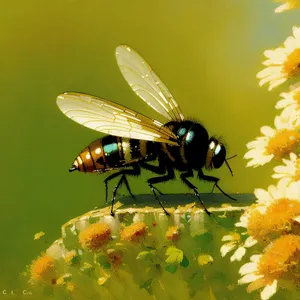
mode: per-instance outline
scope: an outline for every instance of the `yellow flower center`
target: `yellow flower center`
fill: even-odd
[[[287,56],[287,58],[283,65],[283,71],[286,75],[289,78],[298,75],[300,72],[300,48],[297,48]]]
[[[35,281],[39,281],[41,280],[49,283],[56,280],[55,277],[55,271],[54,258],[48,255],[44,254],[45,255],[40,256],[37,260],[32,263],[31,268],[31,279]]]
[[[136,242],[138,242],[146,235],[147,231],[147,227],[146,227],[145,223],[141,222],[137,222],[125,227],[121,233],[121,240]]]
[[[297,279],[297,273],[294,273],[294,269],[300,262],[300,237],[295,235],[285,235],[275,240],[271,246],[267,248],[265,252],[259,261],[258,266],[258,273],[264,275],[264,279],[268,282],[271,283],[276,279],[282,278],[284,274],[288,276],[286,277]]]
[[[282,198],[277,200],[271,205],[266,210],[265,214],[261,214],[257,209],[253,209],[253,210],[250,214],[248,222],[248,234],[254,237],[254,238],[263,242],[269,242],[270,238],[274,238],[274,234],[279,235],[292,231],[292,222],[293,218],[300,214],[300,203],[299,201],[286,198]]]
[[[89,249],[93,251],[97,251],[101,249],[102,246],[108,243],[111,237],[111,232],[110,228],[107,224],[103,223],[96,223],[90,225],[81,232],[80,231],[79,237],[79,241],[83,247],[87,247]]]
[[[269,154],[274,154],[275,158],[280,159],[284,157],[290,153],[291,152],[295,152],[296,148],[300,142],[300,133],[295,130],[284,129],[279,131],[274,135],[274,136],[270,138],[269,142],[266,148],[266,152]]]

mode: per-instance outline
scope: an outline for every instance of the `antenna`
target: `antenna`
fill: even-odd
[[[225,162],[232,176],[233,176],[233,174],[232,170],[229,165],[227,161],[237,156],[237,155],[238,154],[234,155],[226,159],[225,158]]]

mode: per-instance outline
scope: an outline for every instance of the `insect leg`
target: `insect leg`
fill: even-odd
[[[147,170],[151,171],[151,172],[162,175],[166,173],[166,169],[164,165],[162,164],[157,165],[159,166],[152,165],[148,163],[144,162],[140,162],[140,166]],[[164,195],[159,189],[153,186],[153,187],[160,195]]]
[[[117,191],[123,182],[124,181],[127,188],[132,197],[134,197],[135,198],[133,194],[132,193],[127,180],[126,175],[129,175],[136,176],[140,175],[140,167],[136,164],[134,164],[132,165],[133,169],[129,170],[125,169],[111,175],[106,178],[104,182],[105,182],[106,188],[106,198],[107,196],[107,182],[112,179],[118,176],[122,176],[121,177],[119,181],[115,186],[113,190],[112,204],[111,207],[111,213],[112,217],[114,215],[113,208],[114,203],[116,196]]]
[[[198,192],[197,187],[193,185],[190,181],[187,180],[188,177],[193,177],[193,172],[190,168],[190,170],[186,172],[181,174],[180,177],[184,184],[186,184],[189,188],[193,190],[195,195],[199,200],[204,209],[205,212],[209,215],[211,214],[207,209],[204,204]]]
[[[220,179],[216,177],[210,176],[205,175],[201,169],[198,172],[198,178],[209,182],[214,182],[213,190],[212,190],[213,192],[215,185],[222,193],[223,194],[232,200],[236,201],[236,199],[235,199],[222,190],[218,184],[218,182]]]
[[[174,172],[173,168],[168,166],[166,169],[167,171],[167,175],[158,177],[154,177],[147,180],[148,184],[156,199],[157,200],[164,211],[166,215],[169,215],[168,211],[164,208],[155,191],[155,186],[154,188],[153,184],[165,182],[170,180],[174,178],[175,175]]]
[[[113,190],[113,195],[111,205],[111,215],[114,216],[113,208],[116,196],[117,191],[120,186],[122,183],[124,179],[125,175],[123,173],[119,181],[115,186]]]
[[[122,170],[113,174],[112,174],[109,176],[104,180],[106,192],[106,196],[105,198],[107,204],[108,194],[108,182],[116,177],[123,175],[131,175],[136,176],[140,174],[140,169],[138,165],[137,164],[133,164],[133,169],[131,170]],[[124,181],[124,182],[129,193],[134,199],[135,197],[132,193],[128,182],[126,176],[125,176],[122,181]]]

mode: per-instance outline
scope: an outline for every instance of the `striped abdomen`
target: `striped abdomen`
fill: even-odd
[[[141,160],[150,160],[155,159],[157,155],[158,143],[148,141],[125,138],[109,135],[107,135],[101,139],[97,139],[88,146],[78,155],[73,163],[73,168],[85,172],[96,172],[94,171],[103,172],[113,169],[120,168],[128,164]]]

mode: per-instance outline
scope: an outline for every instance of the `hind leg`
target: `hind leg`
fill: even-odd
[[[181,174],[180,177],[184,184],[188,186],[189,188],[193,190],[195,195],[198,199],[203,207],[205,212],[209,215],[211,214],[207,209],[204,204],[198,192],[197,187],[196,187],[186,178],[193,177],[193,172],[194,171],[190,170],[186,172]]]
[[[113,207],[116,196],[117,191],[118,189],[122,184],[124,182],[127,189],[131,196],[134,198],[134,196],[132,193],[128,182],[126,176],[127,175],[137,176],[140,175],[140,167],[136,164],[131,166],[134,168],[127,170],[129,169],[122,170],[111,175],[107,177],[104,181],[106,188],[106,201],[107,203],[108,191],[108,182],[114,178],[120,176],[121,176],[120,180],[118,182],[115,186],[113,190],[112,202],[111,211],[111,215],[114,215],[113,211]]]
[[[154,177],[147,180],[148,184],[156,199],[164,211],[166,215],[169,215],[168,211],[166,210],[158,197],[155,191],[158,189],[154,187],[153,184],[155,184],[169,181],[175,177],[174,171],[172,167],[166,167],[165,169],[165,173],[167,170],[167,175],[156,177]]]

